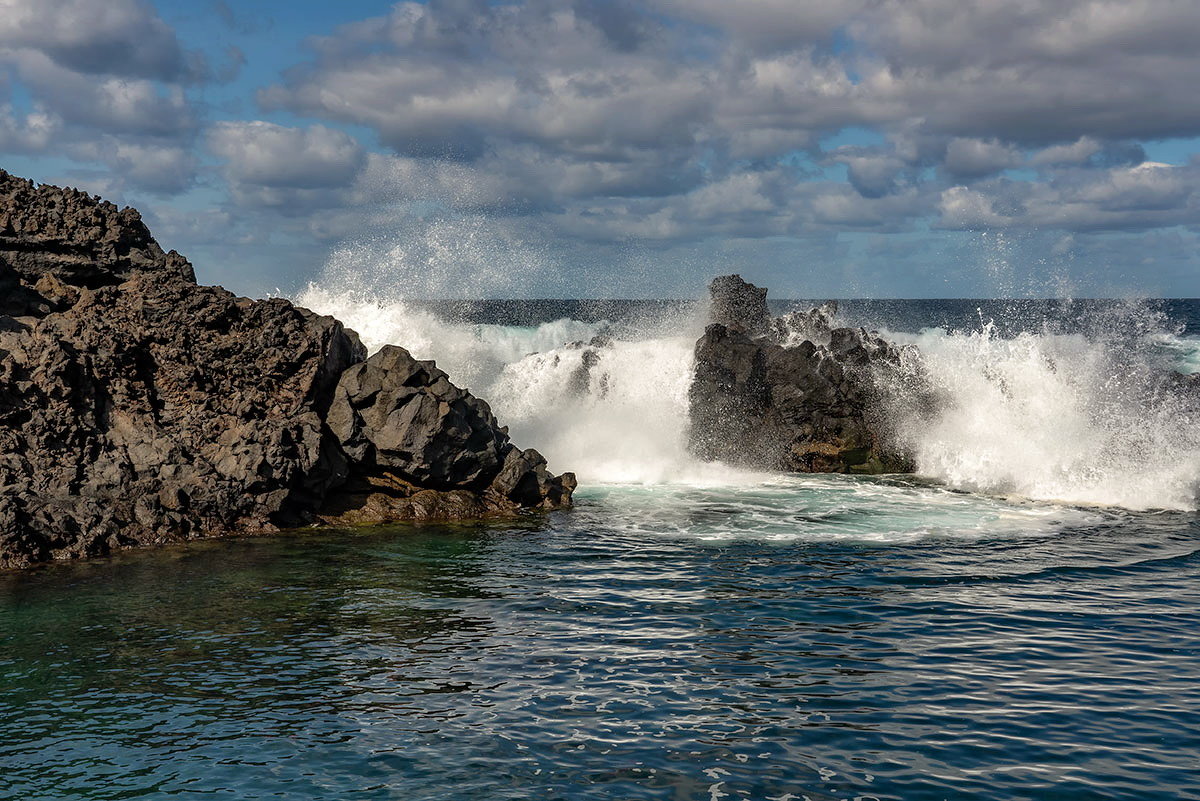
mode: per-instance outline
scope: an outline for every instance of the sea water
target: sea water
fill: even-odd
[[[1197,303],[1093,302],[848,302],[840,316],[917,346],[943,403],[932,418],[895,401],[896,433],[915,453],[918,473],[907,477],[790,476],[696,461],[687,451],[687,397],[693,348],[707,314],[701,303],[575,301],[424,303],[316,284],[297,299],[354,327],[370,348],[400,343],[488,401],[519,445],[541,449],[555,471],[574,470],[581,480],[575,510],[493,525],[401,526],[198,543],[0,576],[0,798],[728,799],[1200,799],[1200,530],[1196,517],[1200,451],[1196,407],[1154,380],[1164,368],[1190,373],[1200,367]],[[581,382],[582,354],[598,334],[611,341]]]

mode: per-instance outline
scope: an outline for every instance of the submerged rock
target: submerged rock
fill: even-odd
[[[716,278],[710,286],[715,318],[696,345],[694,379],[689,393],[691,450],[699,457],[759,468],[803,472],[843,472],[866,473],[911,471],[910,459],[891,443],[881,397],[886,392],[903,391],[915,374],[903,350],[862,328],[835,327],[836,303],[763,321],[766,290],[749,285],[735,275]]]
[[[320,316],[281,299],[251,300],[197,284],[184,257],[162,251],[136,214],[76,191],[36,185],[0,171],[0,421],[0,567],[23,566],[46,560],[100,555],[122,547],[231,533],[264,531],[322,521],[366,523],[392,520],[476,517],[569,506],[574,476],[553,477],[538,452],[517,450],[483,401],[456,387],[430,362],[416,362],[401,348],[387,348],[369,359],[356,335],[333,318]]]

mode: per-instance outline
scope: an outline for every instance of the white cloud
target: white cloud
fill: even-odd
[[[304,190],[347,187],[361,171],[366,161],[366,155],[360,144],[346,133],[320,125],[303,128],[288,127],[262,121],[222,122],[211,127],[207,138],[209,150],[225,162],[225,172],[231,183],[274,189],[297,189]]]
[[[63,68],[79,73],[174,81],[197,78],[205,71],[201,57],[183,50],[174,32],[145,0],[0,0],[0,49],[31,50],[42,54]]]
[[[995,210],[993,200],[979,191],[961,185],[948,188],[942,192],[938,205],[940,216],[941,227],[970,229],[977,228],[1002,227],[1011,222]]]

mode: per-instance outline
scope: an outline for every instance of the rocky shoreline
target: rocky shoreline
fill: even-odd
[[[552,475],[539,452],[516,447],[485,401],[454,385],[446,373],[394,345],[369,356],[355,333],[336,321],[280,299],[253,300],[198,283],[187,259],[159,247],[137,213],[75,190],[35,184],[0,171],[0,569],[107,554],[120,548],[311,525],[348,526],[408,520],[470,520],[568,508],[576,482],[573,474]],[[774,318],[767,309],[766,291],[731,274],[712,281],[711,323],[696,344],[694,374],[689,395],[690,450],[696,457],[767,470],[862,473],[909,472],[912,463],[889,435],[884,396],[900,389],[922,398],[919,359],[874,333],[835,325],[835,304]],[[601,336],[586,344],[576,382],[581,387],[611,341]]]
[[[399,346],[368,356],[354,331],[282,299],[252,300],[197,283],[185,257],[160,249],[138,214],[78,191],[33,183],[0,171],[0,568],[23,567],[50,560],[100,556],[121,548],[220,535],[271,531],[304,525],[477,518],[568,507],[575,484],[573,474],[551,475],[538,451],[517,449],[484,402],[457,387],[432,362],[415,360]]]

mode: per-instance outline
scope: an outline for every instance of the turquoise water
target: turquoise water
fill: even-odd
[[[925,482],[833,477],[743,478],[738,483],[591,486],[582,490],[576,511],[492,527],[402,527],[205,542],[0,576],[0,797],[16,799],[228,798],[245,799],[960,799],[1200,799],[1200,532],[1193,512],[1143,513],[1020,502],[954,492]]]

